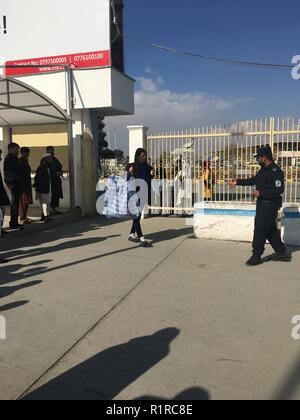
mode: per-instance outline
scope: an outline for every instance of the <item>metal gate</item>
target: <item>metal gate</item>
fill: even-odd
[[[258,166],[253,156],[256,152],[258,147],[268,145],[272,147],[276,161],[285,172],[286,186],[284,200],[287,205],[300,204],[300,120],[292,119],[277,119],[271,118],[252,121],[240,122],[233,125],[209,127],[178,132],[154,134],[148,137],[148,152],[156,181],[160,186],[152,196],[152,212],[163,212],[188,213],[193,211],[194,204],[202,200],[206,202],[235,202],[248,204],[254,202],[251,195],[252,187],[243,187],[229,188],[228,183],[229,178],[248,178],[255,175],[258,170]],[[181,205],[177,195],[183,191],[185,196]]]

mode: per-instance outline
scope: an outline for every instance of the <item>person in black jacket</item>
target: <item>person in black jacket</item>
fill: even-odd
[[[132,177],[143,180],[147,183],[148,190],[144,196],[149,198],[148,192],[151,187],[152,178],[153,178],[152,172],[152,168],[147,162],[147,152],[143,149],[139,148],[141,149],[137,149],[135,156],[135,162],[130,164],[126,166],[127,176],[128,181]],[[133,218],[133,222],[132,227],[128,241],[140,243],[141,247],[151,247],[151,244],[145,240],[142,230],[141,225],[141,220],[142,215]],[[141,207],[141,214],[143,210]]]
[[[31,172],[31,168],[29,163],[30,149],[27,147],[21,147],[21,156],[19,160],[21,183],[20,208],[19,206],[20,223],[23,225],[31,223],[31,220],[27,217],[29,205],[33,204],[32,189]]]
[[[47,146],[47,153],[51,155],[52,159],[50,167],[51,183],[51,209],[53,215],[58,215],[63,214],[56,209],[59,208],[60,199],[63,199],[62,179],[63,173],[63,167],[60,161],[56,158],[55,154],[55,150],[53,146]]]
[[[10,192],[11,196],[11,210],[10,229],[18,229],[21,227],[18,222],[19,216],[19,206],[21,190],[21,180],[20,175],[19,160],[18,158],[20,150],[20,146],[15,143],[10,143],[8,146],[8,154],[5,159],[4,164],[4,179],[7,186]]]
[[[275,164],[273,157],[272,151],[270,147],[264,147],[259,149],[256,157],[261,168],[255,177],[246,180],[238,179],[229,180],[229,186],[256,186],[256,189],[252,192],[253,197],[257,199],[257,207],[253,245],[253,256],[245,263],[250,266],[256,266],[262,263],[261,257],[265,250],[266,241],[268,240],[276,253],[272,260],[287,262],[291,262],[291,258],[287,253],[285,245],[282,241],[280,233],[277,226],[278,211],[282,206],[282,195],[285,189],[284,173],[279,166]]]
[[[0,209],[2,213],[2,218],[0,230],[1,230],[1,237],[3,237],[3,230],[2,230],[5,214],[5,207],[10,206],[10,202],[6,191],[4,186],[1,172],[0,170]],[[3,152],[0,148],[0,163],[2,160],[2,156]]]
[[[40,202],[41,207],[42,211],[41,221],[47,222],[51,221],[50,216],[51,191],[51,182],[50,167],[52,163],[52,158],[50,154],[46,154],[41,161],[39,168],[37,169],[34,181],[34,187],[37,194],[37,198]]]

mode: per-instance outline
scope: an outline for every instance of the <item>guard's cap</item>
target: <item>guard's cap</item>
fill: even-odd
[[[273,157],[273,153],[271,147],[267,146],[265,147],[263,147],[259,148],[257,152],[254,156],[257,160],[261,157],[265,157],[272,161],[274,160]]]

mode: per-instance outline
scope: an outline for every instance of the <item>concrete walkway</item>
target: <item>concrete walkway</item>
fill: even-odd
[[[267,262],[262,266],[251,269],[244,266],[244,261],[249,255],[251,245],[194,240],[191,227],[185,226],[184,220],[173,218],[155,218],[144,221],[144,228],[154,242],[152,249],[143,249],[127,241],[129,222],[113,223],[98,217],[59,227],[49,225],[43,232],[24,237],[21,243],[16,235],[5,243],[6,249],[1,255],[9,259],[9,263],[0,267],[0,313],[7,320],[7,340],[0,342],[0,399],[26,398],[31,399],[138,399],[142,398],[249,399],[300,398],[300,343],[291,339],[292,317],[300,313],[300,255],[295,249],[293,263],[289,264]]]

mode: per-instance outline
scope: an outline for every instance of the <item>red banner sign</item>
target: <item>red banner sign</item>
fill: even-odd
[[[66,55],[47,57],[12,61],[6,62],[6,66],[23,66],[21,67],[6,67],[6,76],[15,76],[53,72],[64,70],[64,66],[71,65],[78,69],[83,68],[105,67],[111,65],[110,54],[110,50],[102,51],[90,52]]]

